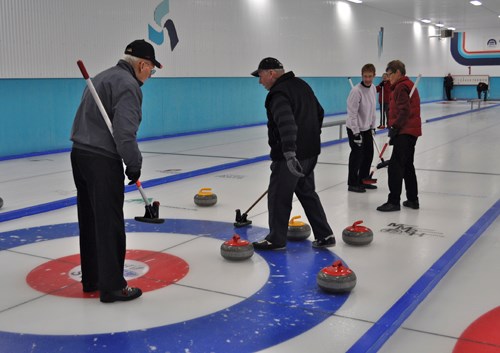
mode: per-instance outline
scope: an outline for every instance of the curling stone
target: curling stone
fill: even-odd
[[[342,238],[344,242],[350,245],[366,245],[372,242],[373,238],[373,232],[369,228],[360,225],[364,221],[360,220],[353,223],[353,225],[348,227],[343,230],[342,234]]]
[[[240,261],[245,260],[249,258],[253,255],[254,251],[253,245],[249,241],[241,239],[238,234],[234,234],[232,238],[221,245],[221,256],[228,260],[235,261]]]
[[[317,275],[317,283],[320,288],[325,291],[331,293],[340,293],[349,292],[355,287],[357,279],[355,274],[352,270],[345,266],[343,264],[341,260],[337,260],[331,266],[323,268]]]
[[[292,217],[288,225],[287,239],[293,241],[299,241],[307,239],[310,236],[311,232],[311,227],[307,224],[301,221],[294,221],[297,219],[301,218],[300,214],[299,216],[296,216]]]
[[[4,207],[3,206],[3,200],[0,196],[0,208]]]
[[[205,207],[208,206],[212,206],[216,204],[217,202],[217,195],[211,192],[212,188],[202,188],[194,197],[194,203],[199,206]]]

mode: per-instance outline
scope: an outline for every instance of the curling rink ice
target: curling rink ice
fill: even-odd
[[[248,213],[253,225],[241,229],[233,226],[236,208],[244,212],[268,188],[269,167],[266,125],[262,125],[140,142],[144,160],[141,179],[148,197],[160,202],[160,217],[166,219],[164,224],[137,223],[133,217],[144,215],[144,205],[138,191],[128,186],[124,205],[127,229],[127,255],[125,275],[131,285],[143,288],[144,296],[128,303],[101,304],[96,293],[82,294],[79,278],[78,235],[75,196],[68,151],[0,161],[0,194],[5,204],[0,210],[0,352],[18,353],[79,352],[147,353],[181,352],[352,353],[378,352],[389,353],[500,353],[500,138],[500,102],[489,102],[472,111],[468,102],[430,102],[422,105],[423,135],[416,144],[415,164],[419,186],[420,209],[386,213],[375,211],[388,197],[386,169],[375,171],[378,189],[361,194],[347,192],[347,163],[350,150],[345,138],[339,140],[339,126],[323,128],[322,139],[324,145],[315,172],[317,189],[337,241],[336,247],[316,250],[311,247],[312,235],[305,241],[288,243],[286,251],[257,251],[248,261],[230,262],[220,256],[220,245],[236,233],[252,242],[267,235],[267,205],[266,197]],[[339,259],[355,272],[358,283],[348,294],[327,294],[316,285],[317,272]],[[342,242],[342,230],[359,219],[374,232],[374,241],[366,246],[352,246]],[[212,188],[219,201],[212,207],[198,207],[193,202],[194,195],[202,188]],[[292,215],[308,221],[299,203],[294,199]],[[386,141],[386,131],[378,131],[375,138],[379,147]],[[345,115],[325,117],[325,123],[346,119]]]

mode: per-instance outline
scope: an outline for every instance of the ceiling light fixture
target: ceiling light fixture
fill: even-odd
[[[475,6],[479,6],[482,5],[481,1],[475,0],[470,1],[471,4]]]
[[[432,22],[428,19],[421,19],[421,22],[426,23],[430,23]]]
[[[444,27],[444,24],[440,23],[439,23],[435,24],[436,27],[441,27],[439,28]]]
[[[348,0],[349,2],[358,3],[358,4],[364,2],[361,0]]]
[[[454,27],[449,27],[446,29],[450,30],[454,30],[453,31],[457,29]]]

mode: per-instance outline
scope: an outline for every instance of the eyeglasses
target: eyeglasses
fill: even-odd
[[[156,69],[153,68],[155,67],[154,64],[148,61],[143,61],[146,63],[151,67],[150,74],[150,75],[154,75],[156,73]]]

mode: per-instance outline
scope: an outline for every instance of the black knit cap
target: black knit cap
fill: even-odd
[[[261,70],[280,69],[284,69],[283,65],[280,61],[276,59],[271,57],[267,57],[267,58],[262,59],[260,63],[259,64],[258,69],[252,72],[251,75],[257,77],[259,76],[258,71]]]
[[[127,45],[124,53],[135,57],[149,60],[154,63],[155,66],[162,69],[162,65],[155,59],[155,54],[154,47],[143,39],[140,40],[136,40]]]

